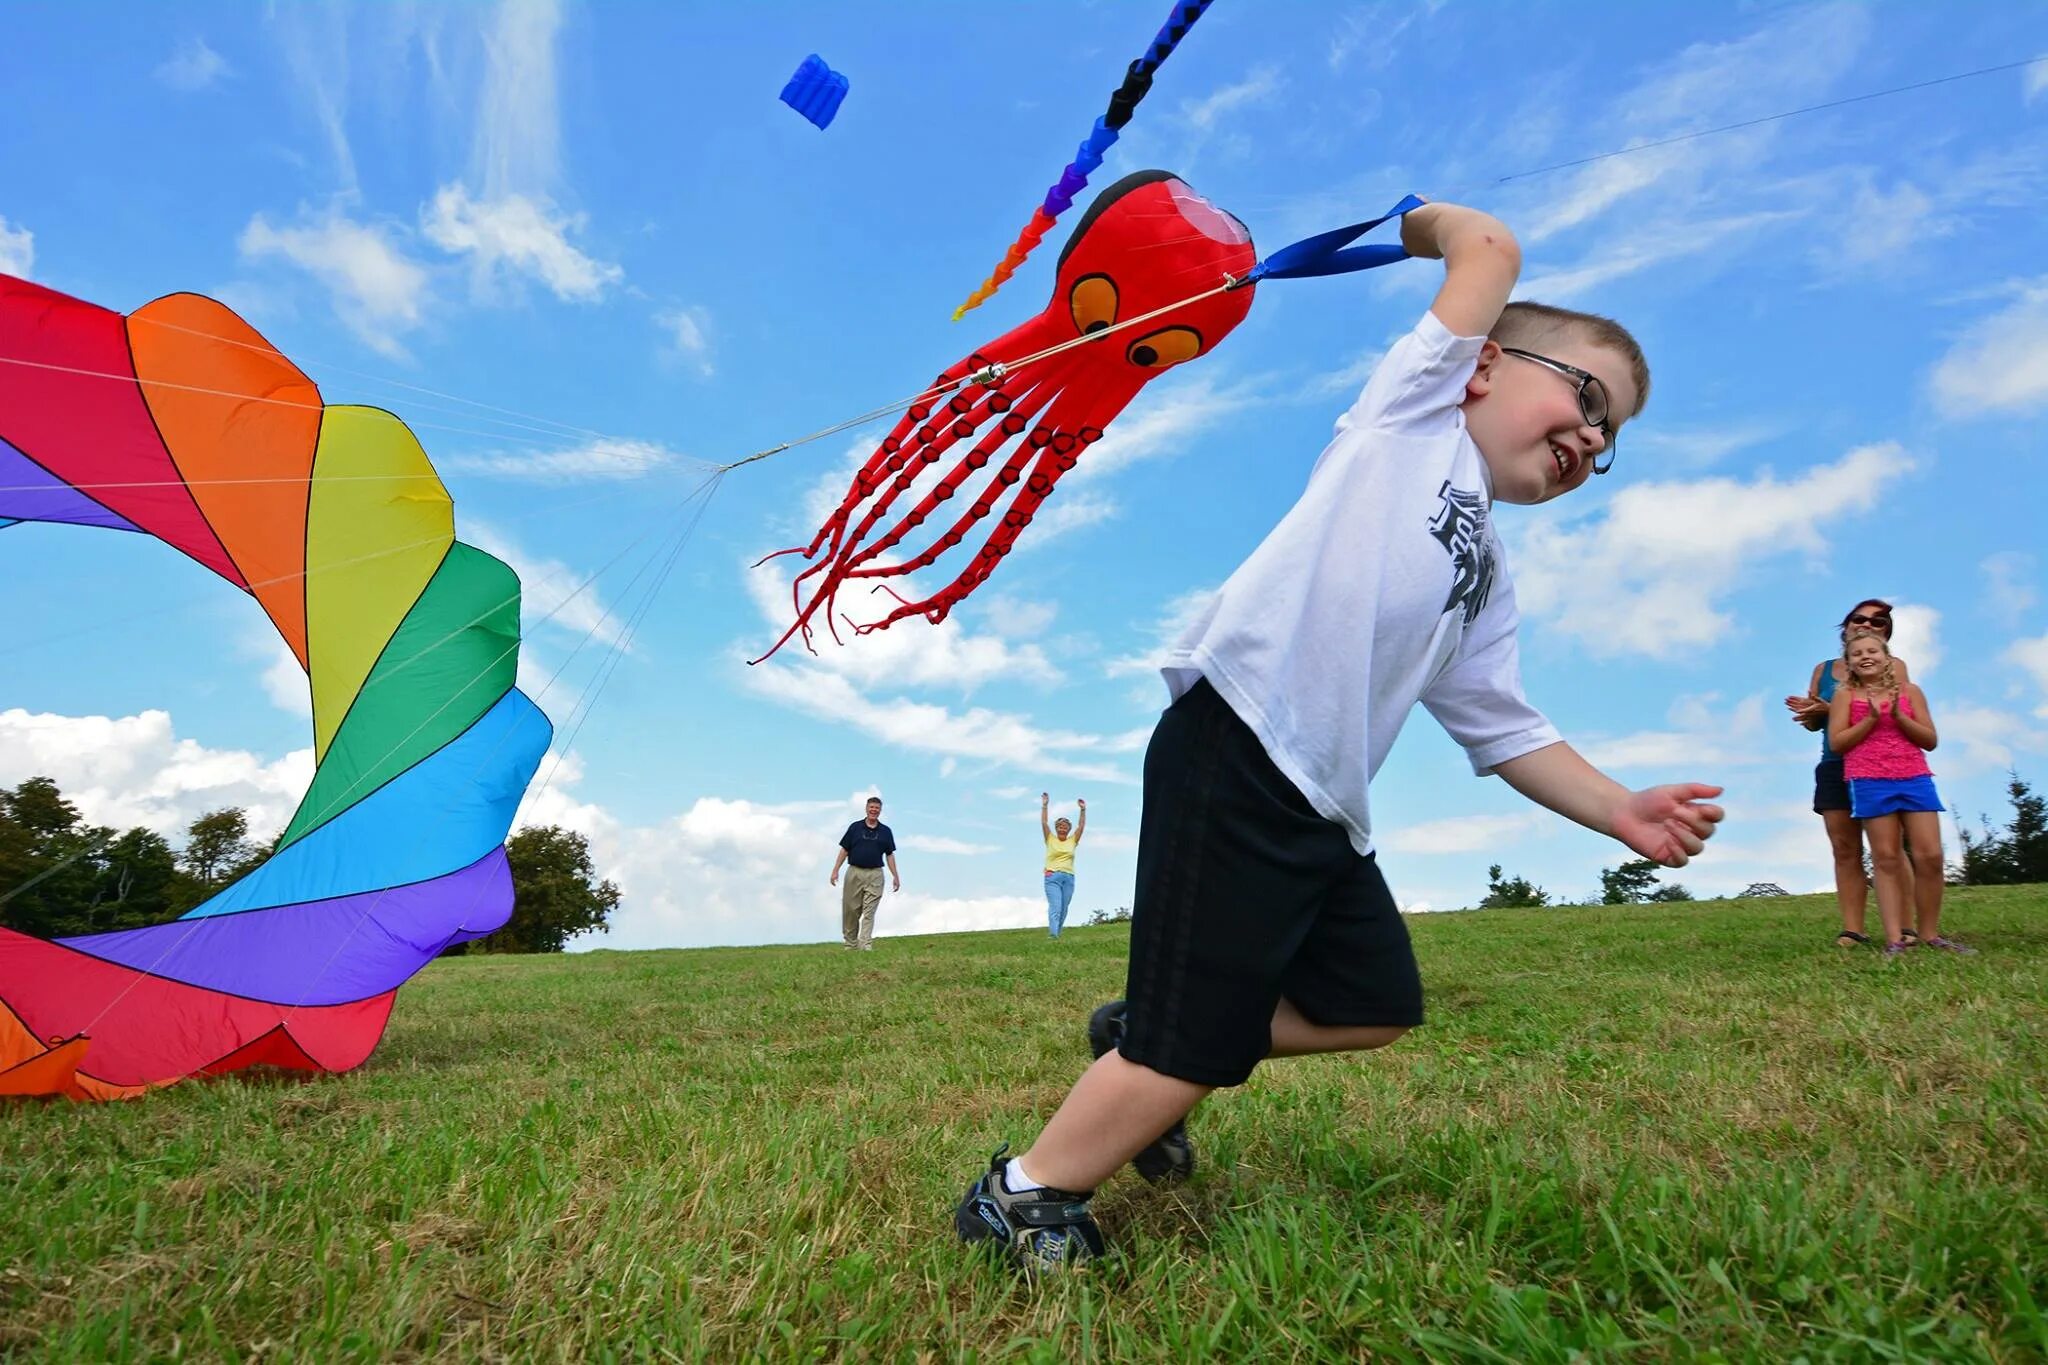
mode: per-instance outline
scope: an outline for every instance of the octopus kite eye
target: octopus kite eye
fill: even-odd
[[[1069,303],[1074,322],[1079,332],[1085,335],[1105,329],[1117,320],[1118,290],[1109,276],[1097,274],[1083,277],[1075,282],[1070,291]]]
[[[1202,352],[1202,340],[1199,333],[1188,327],[1170,327],[1150,334],[1131,343],[1127,351],[1127,358],[1134,364],[1151,369],[1163,369],[1194,358]]]

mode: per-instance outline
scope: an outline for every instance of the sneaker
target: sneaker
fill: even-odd
[[[989,1167],[968,1190],[956,1212],[956,1231],[963,1243],[993,1243],[1027,1274],[1054,1272],[1104,1255],[1105,1242],[1087,1204],[1092,1195],[1042,1187],[1020,1193],[1010,1192],[1003,1181],[1007,1143],[993,1154]]]
[[[1940,936],[1935,936],[1921,941],[1923,947],[1942,950],[1961,955],[1974,955],[1978,950]]]
[[[1192,1146],[1183,1120],[1178,1121],[1134,1157],[1131,1164],[1151,1184],[1178,1183],[1192,1175],[1194,1163]],[[1090,1016],[1088,1034],[1092,1054],[1097,1059],[1119,1046],[1124,1034],[1126,1001],[1115,1000],[1100,1007]]]
[[[1902,939],[1888,943],[1883,951],[1886,959],[1897,957],[1917,946],[1918,942],[1917,938],[1910,941]]]

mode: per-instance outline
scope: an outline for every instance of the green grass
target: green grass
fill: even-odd
[[[1085,1062],[1085,1013],[1120,989],[1126,933],[1118,927],[887,940],[864,956],[830,946],[441,961],[402,993],[385,1044],[358,1073],[318,1081],[197,1083],[121,1106],[0,1106],[0,1349],[25,1359],[255,1358],[1279,1360],[2039,1360],[2048,1355],[2048,887],[1960,891],[1946,926],[1983,948],[1976,958],[1834,951],[1831,903],[1812,898],[1690,906],[1482,912],[1412,921],[1430,995],[1430,1024],[1383,1053],[1280,1062],[1196,1114],[1202,1173],[1172,1194],[1120,1174],[1095,1205],[1118,1256],[1086,1273],[1032,1288],[961,1252],[951,1235],[952,1205],[998,1141],[1028,1142]]]

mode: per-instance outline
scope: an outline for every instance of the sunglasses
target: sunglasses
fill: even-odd
[[[1859,613],[1849,615],[1848,621],[1849,625],[1864,625],[1878,627],[1889,627],[1892,622],[1891,616],[1887,614],[1868,615]]]
[[[1593,458],[1592,469],[1595,474],[1605,474],[1611,469],[1615,456],[1615,433],[1609,423],[1611,414],[1609,395],[1603,382],[1596,376],[1584,370],[1539,354],[1516,348],[1501,347],[1502,353],[1515,356],[1540,365],[1577,382],[1577,398],[1581,415],[1587,425],[1597,428],[1603,436],[1603,449]]]

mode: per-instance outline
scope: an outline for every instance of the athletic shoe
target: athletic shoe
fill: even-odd
[[[1141,1176],[1151,1184],[1178,1183],[1188,1178],[1194,1169],[1194,1155],[1183,1119],[1174,1123],[1168,1130],[1138,1153],[1131,1163]],[[1096,1009],[1089,1020],[1088,1035],[1093,1056],[1099,1058],[1120,1045],[1124,1034],[1126,1001],[1116,999]]]
[[[992,1156],[988,1170],[972,1183],[956,1212],[956,1231],[963,1243],[993,1243],[1026,1274],[1055,1272],[1105,1254],[1105,1242],[1087,1204],[1093,1192],[1079,1193],[1044,1187],[1018,1193],[1011,1192],[1003,1181],[1007,1144]]]
[[[1977,952],[1975,948],[1938,936],[1922,940],[1922,947],[1946,951],[1961,955],[1973,955]]]

